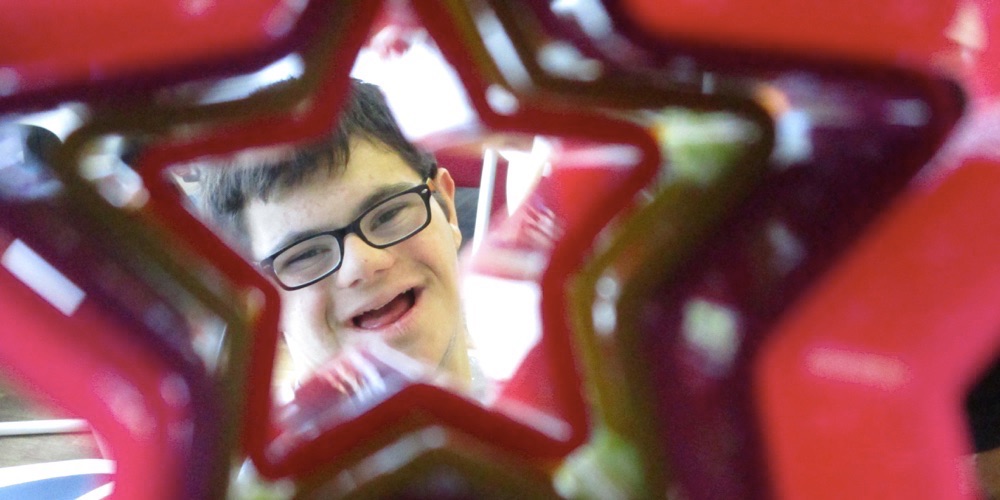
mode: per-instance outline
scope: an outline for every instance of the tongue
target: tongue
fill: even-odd
[[[366,329],[378,329],[394,322],[404,315],[413,305],[414,301],[412,290],[399,295],[382,307],[362,314],[355,318],[354,322],[358,327]]]

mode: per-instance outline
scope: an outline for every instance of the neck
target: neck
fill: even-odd
[[[458,385],[464,390],[468,389],[471,379],[471,374],[470,365],[468,357],[468,335],[466,327],[464,325],[456,330],[450,339],[447,347],[438,365],[438,371],[449,374]]]

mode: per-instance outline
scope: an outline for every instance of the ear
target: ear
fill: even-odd
[[[455,195],[456,187],[453,179],[447,169],[439,167],[434,181],[439,196],[434,197],[441,201],[442,208],[453,231],[456,243],[456,247],[460,246],[462,238],[458,223],[457,212],[455,205]]]

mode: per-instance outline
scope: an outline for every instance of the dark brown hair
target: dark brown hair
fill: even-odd
[[[201,203],[215,224],[242,245],[248,242],[243,212],[248,202],[255,199],[266,200],[278,191],[303,185],[316,173],[324,168],[331,174],[345,167],[350,157],[350,143],[352,139],[363,139],[377,146],[385,147],[397,154],[425,179],[436,176],[437,164],[433,156],[420,150],[404,137],[381,91],[377,86],[351,78],[349,96],[340,115],[337,127],[323,141],[259,152],[250,151],[238,154],[227,160],[201,166]]]

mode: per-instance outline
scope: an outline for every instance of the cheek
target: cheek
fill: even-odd
[[[330,341],[326,319],[327,306],[318,294],[300,292],[287,292],[282,295],[282,304],[280,322],[281,332],[287,345],[294,365],[300,376],[318,368],[334,352],[328,341]]]
[[[463,238],[460,227],[457,222],[449,225],[449,227],[456,251],[460,248]]]
[[[280,324],[283,334],[301,336],[307,334],[316,334],[326,326],[326,301],[318,294],[308,288],[295,292],[286,292],[282,294]]]
[[[455,232],[450,224],[445,223],[434,227],[433,238],[429,238],[421,250],[420,258],[450,287],[457,285],[458,251],[460,240],[455,238]]]

